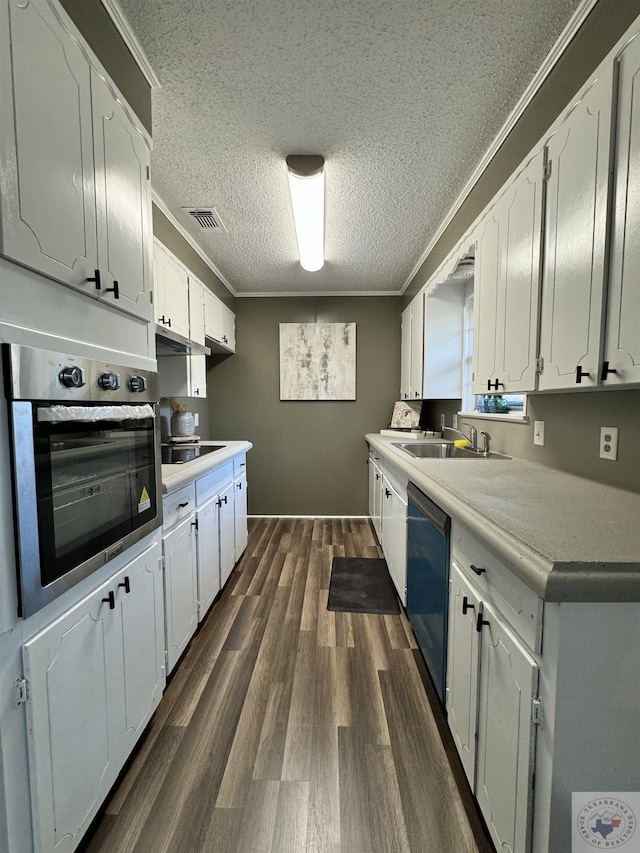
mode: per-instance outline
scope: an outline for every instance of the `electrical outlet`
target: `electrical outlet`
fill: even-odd
[[[199,426],[199,413],[195,412],[197,413],[194,413],[194,426],[197,427]]]
[[[534,421],[534,434],[533,441],[534,445],[544,446],[545,442],[545,421]]]
[[[457,414],[454,414],[452,417],[452,427],[455,429],[459,428],[458,427],[458,418]]]
[[[444,430],[446,423],[446,416],[443,414],[441,414],[440,419],[440,424],[441,430]]]
[[[600,450],[599,454],[600,458],[607,459],[613,461],[617,460],[618,436],[618,427],[602,427],[600,435]]]

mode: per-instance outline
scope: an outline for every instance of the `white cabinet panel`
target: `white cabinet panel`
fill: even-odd
[[[97,265],[97,246],[93,165],[90,67],[78,44],[72,40],[50,8],[44,3],[24,3],[12,0],[8,5],[10,27],[2,26],[2,72],[13,88],[2,87],[14,100],[2,101],[2,168],[0,172],[2,211],[2,251],[5,256],[54,278],[84,289],[94,296],[95,285],[86,281]]]
[[[149,296],[151,273],[150,185],[149,180],[150,154],[148,146],[103,78],[92,68],[91,79],[93,110],[96,193],[98,221],[98,255],[102,281],[102,287],[98,295],[103,299],[113,302],[120,308],[151,320],[151,304]]]
[[[477,595],[467,582],[459,568],[453,563],[451,568],[447,666],[446,706],[448,722],[467,777],[472,788],[475,781],[477,714],[480,634],[476,631],[476,621],[480,603]]]
[[[196,510],[197,528],[197,566],[198,588],[198,616],[201,621],[211,606],[221,587],[219,553],[219,515],[217,503],[218,498],[215,496]]]
[[[640,382],[640,280],[638,273],[640,266],[640,232],[637,225],[640,219],[640,40],[636,38],[623,49],[618,61],[618,90],[616,147],[614,177],[614,206],[608,308],[602,381],[609,385],[621,385]]]
[[[207,337],[219,343],[223,342],[224,331],[223,324],[223,311],[224,305],[208,288],[205,292],[205,333]]]
[[[462,397],[463,327],[465,284],[449,280],[427,293],[424,298],[423,344],[421,348],[423,352],[422,377],[422,391],[420,396],[425,399],[458,399]]]
[[[109,580],[26,643],[23,649],[25,676],[29,685],[28,718],[28,743],[35,850],[39,853],[74,850],[92,820],[158,703],[164,687],[164,633],[159,542],[154,544]]]
[[[205,341],[205,289],[201,282],[189,275],[188,280],[189,310],[189,336],[192,341],[204,345]]]
[[[156,323],[170,329],[186,338],[189,338],[189,304],[188,273],[179,261],[161,244],[156,240],[153,247],[154,267],[154,282]]]
[[[407,566],[407,509],[406,490],[402,496],[383,473],[382,516],[382,547],[390,574],[402,603],[406,606]]]
[[[171,671],[185,649],[197,626],[197,587],[196,550],[194,534],[195,526],[195,517],[193,512],[163,536],[167,665],[167,673]]]
[[[230,351],[234,352],[236,343],[235,338],[235,315],[233,311],[225,305],[223,304],[222,314],[223,326],[223,337],[222,342]]]
[[[547,145],[550,174],[547,187],[540,351],[543,361],[543,371],[539,378],[539,390],[546,390],[595,386],[599,380],[605,287],[607,216],[611,143],[612,87],[612,67],[606,62],[600,75],[579,98]]]
[[[424,295],[421,291],[414,299],[401,315],[402,348],[401,353],[401,400],[413,400],[422,399],[423,372],[424,304]]]
[[[535,390],[540,285],[540,263],[544,166],[544,152],[540,151],[508,183],[506,188],[488,214],[482,225],[476,251],[474,365],[473,391],[478,394],[494,391],[502,393],[520,393]]]
[[[234,486],[233,481],[221,491],[218,498],[219,514],[220,560],[221,585],[224,586],[230,575],[235,565],[235,537]]]
[[[537,696],[538,666],[499,619],[486,607],[481,617],[483,618],[480,660],[480,684],[478,722],[476,796],[497,849],[519,853],[525,853],[528,847],[533,787],[533,762],[535,727],[532,717],[533,699]]]
[[[123,103],[75,32],[68,29],[63,14],[48,0],[10,0],[8,6],[10,27],[2,26],[2,72],[11,82],[2,88],[2,116],[2,253],[9,258],[145,320],[151,317],[150,282],[150,145],[146,134]]]
[[[247,479],[244,474],[234,480],[234,512],[235,534],[235,562],[237,563],[246,548],[248,540],[247,507]]]
[[[369,459],[369,512],[378,541],[381,542],[381,520],[382,498],[382,490],[383,486],[382,479],[382,472],[374,457],[370,454]]]

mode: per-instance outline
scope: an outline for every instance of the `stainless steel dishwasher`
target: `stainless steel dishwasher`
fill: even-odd
[[[440,699],[443,704],[446,679],[447,624],[450,539],[451,517],[413,484],[409,482],[407,492],[408,499],[407,542],[407,613],[415,635]]]

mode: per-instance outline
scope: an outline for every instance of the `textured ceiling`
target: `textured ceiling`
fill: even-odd
[[[577,5],[576,0],[303,0],[122,0],[120,5],[160,81],[161,88],[153,91],[153,135],[152,176],[154,191],[195,240],[236,293],[398,293]],[[284,161],[288,153],[320,153],[326,158],[326,264],[320,272],[306,273],[298,263]],[[229,232],[208,235],[189,222],[181,207],[208,204],[215,207]]]

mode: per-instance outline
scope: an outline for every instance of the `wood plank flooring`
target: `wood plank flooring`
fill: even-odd
[[[433,714],[423,681],[423,667],[407,617],[330,612],[326,609],[332,556],[382,556],[367,519],[250,519],[249,545],[242,559],[174,672],[161,703],[137,751],[82,846],[88,853],[323,853],[485,853],[493,850],[472,804],[462,802],[439,731],[444,719]]]

